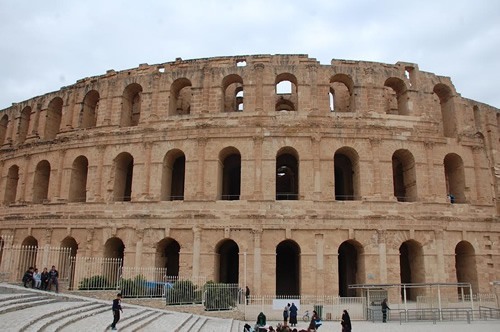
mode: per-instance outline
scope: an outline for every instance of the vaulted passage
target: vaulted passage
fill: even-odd
[[[241,156],[237,153],[233,153],[222,160],[222,189],[221,200],[239,200],[240,196],[241,176]]]
[[[478,289],[478,280],[476,262],[476,257],[475,252],[473,246],[469,242],[465,241],[461,241],[456,245],[455,250],[455,263],[457,282],[471,283],[472,288],[472,292],[477,295]],[[469,294],[470,291],[469,288],[463,288],[464,294]],[[458,288],[459,295],[463,295],[461,293],[462,289]]]
[[[237,244],[232,240],[225,240],[219,244],[216,251],[218,263],[218,281],[221,283],[228,283],[239,284],[239,249]]]
[[[465,180],[464,167],[463,162],[461,157],[454,153],[450,153],[444,157],[444,167],[446,183],[446,187],[451,203],[466,203],[465,190]]]
[[[120,275],[121,267],[125,266],[124,265],[124,252],[125,246],[123,242],[120,238],[116,237],[112,237],[106,241],[104,248],[104,257],[113,259],[113,261],[117,263],[113,264],[107,264],[103,265],[102,275],[106,277],[112,283],[117,280]]]
[[[162,182],[161,191],[161,200],[184,200],[185,174],[185,167],[186,159],[184,153],[176,148],[175,150],[169,151],[166,155],[163,162]]]
[[[300,247],[294,241],[286,240],[280,243],[276,248],[276,295],[282,295],[287,296],[300,295]]]
[[[88,168],[88,162],[87,158],[83,156],[80,156],[75,159],[72,166],[70,183],[69,194],[69,202],[86,202],[86,191]]]
[[[48,199],[48,192],[51,168],[49,162],[44,160],[39,162],[36,167],[34,180],[33,187],[33,203],[42,203],[43,201]]]
[[[298,186],[299,182],[298,163],[296,156],[293,154],[287,152],[286,148],[285,150],[278,154],[276,164],[276,200],[299,200],[298,193],[299,188]]]
[[[349,285],[361,283],[358,273],[362,273],[362,271],[357,271],[363,268],[361,266],[362,261],[358,252],[362,249],[358,249],[356,245],[350,241],[344,241],[340,246],[338,252],[339,296],[344,297],[356,297],[356,290],[347,288]]]
[[[400,271],[401,283],[407,284],[410,283],[425,283],[425,274],[423,254],[422,246],[417,242],[413,240],[407,240],[399,247],[400,257]],[[416,301],[421,290],[416,288],[406,288],[406,298],[412,301]],[[401,297],[404,298],[404,293],[402,288],[401,293]]]
[[[180,247],[179,243],[175,240],[171,238],[165,238],[159,242],[157,246],[156,257],[156,267],[161,268],[166,268],[166,276],[173,277],[179,276],[179,267]]]
[[[27,271],[29,267],[36,267],[38,247],[38,241],[32,236],[27,236],[23,241],[21,245],[21,250],[19,255],[20,255],[18,263],[18,273],[23,274]]]
[[[344,147],[337,150],[334,156],[334,169],[335,191],[335,200],[354,200],[358,199],[359,173],[359,164],[358,160],[359,158],[356,152],[352,148]]]
[[[16,165],[12,165],[9,169],[7,176],[5,192],[4,198],[4,202],[5,204],[9,204],[15,202],[17,193],[17,190],[19,178],[19,167]]]
[[[392,157],[393,181],[394,195],[399,202],[412,202],[417,200],[416,172],[415,167],[415,162],[412,154],[408,150],[400,149],[395,152]]]
[[[114,201],[130,201],[131,199],[133,172],[134,161],[133,158],[130,154],[126,153],[121,153],[115,160],[115,170],[114,193]]]

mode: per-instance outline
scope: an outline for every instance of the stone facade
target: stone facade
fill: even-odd
[[[354,295],[347,285],[357,283],[471,282],[474,292],[490,292],[490,282],[500,279],[499,175],[500,159],[498,152],[500,113],[496,108],[459,96],[449,78],[421,71],[416,64],[399,62],[394,65],[359,61],[334,60],[327,66],[306,55],[254,55],[177,61],[120,71],[109,70],[105,75],[81,79],[76,84],[15,104],[0,113],[1,160],[0,165],[0,235],[13,237],[14,244],[71,247],[76,256],[122,257],[125,266],[166,267],[171,275],[200,276],[219,282],[236,282],[250,287],[252,294],[327,294]]]

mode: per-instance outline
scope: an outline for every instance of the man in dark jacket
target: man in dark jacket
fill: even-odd
[[[116,330],[116,325],[117,323],[120,319],[120,312],[123,312],[121,305],[121,301],[122,295],[121,293],[118,293],[116,297],[113,301],[112,303],[113,321],[111,325],[111,329],[114,330]]]
[[[49,272],[49,277],[48,290],[50,291],[52,287],[52,285],[55,285],[56,289],[56,293],[58,293],[58,279],[59,275],[54,265],[53,265],[50,271]]]
[[[42,290],[46,290],[48,289],[49,277],[49,273],[46,267],[45,267],[42,272],[41,275],[41,288]]]
[[[33,267],[29,267],[28,269],[23,276],[22,281],[25,288],[28,288],[28,284],[31,289],[33,286]]]

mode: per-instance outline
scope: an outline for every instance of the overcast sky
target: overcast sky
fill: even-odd
[[[0,57],[2,68],[0,79],[0,109],[71,84],[82,78],[104,74],[108,69],[122,70],[136,67],[142,63],[155,64],[173,61],[178,57],[189,59],[218,56],[257,54],[306,54],[328,65],[332,58],[371,61],[393,64],[399,61],[418,63],[420,70],[451,77],[456,89],[463,97],[473,99],[500,108],[500,0],[369,1],[325,0],[170,0],[157,1],[71,0],[0,0]]]

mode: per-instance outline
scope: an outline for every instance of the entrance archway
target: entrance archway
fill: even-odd
[[[339,246],[338,255],[339,290],[339,296],[344,297],[356,297],[356,289],[349,289],[348,285],[364,283],[360,276],[363,274],[363,263],[360,254],[362,251],[362,246],[354,241],[350,240],[344,242]]]
[[[166,276],[173,277],[179,277],[179,267],[180,247],[179,243],[175,240],[171,238],[165,238],[158,243],[156,255],[156,268],[166,268]]]
[[[219,243],[216,248],[216,253],[218,258],[216,264],[219,266],[216,266],[218,273],[218,282],[223,283],[239,284],[239,248],[235,241],[227,239]]]
[[[425,283],[425,274],[423,252],[421,244],[414,240],[409,240],[402,243],[399,249],[400,255],[400,275],[402,284],[417,283]],[[412,301],[416,301],[418,294],[420,290],[416,288],[406,288],[406,299]],[[401,293],[401,297],[404,298],[404,291],[402,288]]]
[[[300,248],[297,243],[291,240],[285,240],[278,244],[276,248],[276,295],[293,296],[300,295]]]
[[[477,295],[478,289],[478,282],[476,262],[475,251],[473,247],[469,242],[465,241],[461,241],[456,245],[455,250],[455,262],[457,282],[461,282],[470,283],[472,287],[472,292]],[[462,294],[462,290],[468,294],[470,289],[466,288],[459,288],[458,292],[460,296]]]

